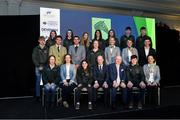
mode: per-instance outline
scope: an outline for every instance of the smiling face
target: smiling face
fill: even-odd
[[[74,44],[77,45],[78,45],[80,41],[78,37],[74,37]]]
[[[149,64],[153,64],[155,61],[154,57],[152,56],[148,56],[148,62]]]
[[[71,56],[70,55],[66,55],[65,58],[65,62],[67,63],[71,63]]]
[[[127,45],[130,49],[132,46],[133,42],[130,40],[127,41]]]
[[[87,69],[88,65],[89,64],[85,61],[83,61],[82,64],[83,69]]]
[[[56,40],[55,40],[57,45],[61,45],[62,41],[63,40],[59,37],[57,37]]]
[[[136,65],[138,61],[137,58],[133,58],[132,60],[131,58],[131,63],[132,65]]]
[[[103,55],[102,57],[101,55],[97,57],[97,61],[99,65],[102,65],[104,61]]]
[[[55,65],[55,63],[56,61],[54,56],[51,56],[49,59],[49,64],[51,65]]]
[[[115,38],[114,37],[110,37],[109,42],[110,45],[115,45]]]
[[[120,56],[116,56],[115,60],[115,64],[116,64],[120,65],[122,62],[122,57]]]
[[[50,35],[52,39],[53,38],[56,37],[56,34],[53,30]]]

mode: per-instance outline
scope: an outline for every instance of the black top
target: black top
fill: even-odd
[[[130,81],[134,84],[134,86],[138,87],[140,82],[143,81],[145,82],[145,77],[142,67],[138,65],[133,65],[135,66],[130,65],[127,69],[127,80]]]
[[[152,46],[152,44],[151,37],[150,37],[146,35],[142,36],[138,36],[136,40],[136,47],[138,50],[143,48],[144,47],[144,43],[145,39],[149,38],[147,39],[149,39],[151,43],[151,48]]]
[[[69,46],[73,45],[73,39],[67,39],[65,38],[63,42],[63,46],[66,47],[67,51],[69,50]]]
[[[128,38],[126,35],[122,35],[124,36],[121,36],[120,40],[119,44],[120,42],[120,48],[121,50],[127,47],[127,42],[129,39],[133,40],[133,48],[135,45],[135,37],[132,35],[131,34]]]
[[[32,56],[33,63],[34,63],[36,67],[43,66],[46,64],[47,64],[48,56],[49,52],[48,54],[49,50],[48,52],[48,47],[45,46],[42,50],[41,48],[39,45],[37,46],[33,49]]]
[[[87,85],[89,84],[92,85],[92,74],[90,69],[85,70],[81,67],[80,66],[77,70],[77,75],[76,76],[77,82],[78,84]]]
[[[47,66],[43,69],[42,78],[44,84],[51,83],[59,84],[60,80],[60,73],[59,68],[60,67],[56,66],[55,67],[51,69],[50,66]]]
[[[97,58],[100,54],[101,55],[104,57],[104,51],[100,49],[97,49],[99,50],[95,52],[92,50],[90,50],[87,55],[87,60],[90,66],[92,67],[96,65],[97,65]]]

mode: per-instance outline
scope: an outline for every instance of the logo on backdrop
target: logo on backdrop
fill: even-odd
[[[97,18],[93,17],[92,20],[92,40],[94,38],[94,34],[96,30],[101,30],[103,39],[107,39],[108,37],[108,32],[111,28],[111,19],[103,18]]]
[[[49,36],[51,30],[54,30],[58,33],[56,34],[60,34],[60,9],[46,8],[41,7],[40,10],[40,35],[45,37],[46,39],[46,41]]]

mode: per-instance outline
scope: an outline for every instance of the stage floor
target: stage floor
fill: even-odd
[[[55,107],[52,109],[46,109],[42,107],[40,102],[36,102],[34,98],[17,98],[15,99],[8,99],[0,100],[0,119],[7,118],[5,119],[10,118],[8,119],[14,118],[16,119],[21,118],[25,119],[27,118],[36,119],[41,118],[39,119],[46,118],[59,119],[59,118],[63,119],[74,118],[105,118],[109,119],[116,118],[180,118],[180,106],[176,105],[177,106],[162,106],[150,107],[146,106],[143,110],[139,110],[135,109],[131,110],[122,110],[122,107],[120,106],[115,110],[111,110],[111,108],[104,108],[103,104],[99,103],[97,108],[94,110],[89,110],[88,111],[86,102],[82,103],[81,109],[78,111],[75,110],[73,106],[70,106],[70,108],[66,109],[63,106]]]

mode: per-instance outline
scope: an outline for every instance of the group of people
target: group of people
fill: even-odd
[[[139,89],[139,94],[136,96],[137,100],[137,107],[142,110],[145,90],[146,88],[150,102],[151,103],[155,104],[157,89],[160,84],[160,72],[159,67],[156,63],[156,51],[152,47],[152,42],[150,37],[146,33],[146,28],[144,27],[140,28],[141,34],[135,41],[135,37],[131,33],[131,27],[126,27],[124,35],[118,40],[113,29],[109,30],[108,36],[107,40],[103,40],[100,29],[95,31],[95,38],[90,41],[89,34],[86,32],[83,33],[82,38],[73,35],[73,31],[69,29],[66,34],[66,37],[63,41],[62,36],[56,34],[56,31],[52,30],[47,41],[42,35],[38,38],[39,45],[33,49],[32,58],[35,65],[36,83],[36,97],[40,99],[40,81],[42,77],[45,93],[47,97],[47,101],[51,106],[55,101],[55,96],[56,88],[59,87],[62,89],[62,96],[63,106],[67,108],[69,107],[69,102],[72,93],[75,88],[75,109],[80,109],[80,98],[82,89],[86,87],[88,94],[88,109],[92,109],[96,107],[97,92],[99,88],[102,88],[104,93],[104,105],[107,106],[109,105],[109,97],[111,100],[111,106],[114,110],[116,107],[116,94],[118,89],[120,89],[122,93],[122,101],[123,107],[132,109],[135,105],[133,91],[134,86]]]

